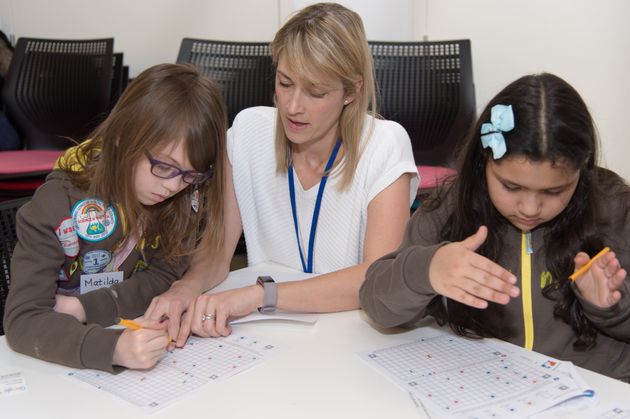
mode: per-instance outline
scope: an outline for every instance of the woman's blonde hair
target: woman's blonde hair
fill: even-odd
[[[60,161],[60,169],[68,173],[74,184],[120,209],[125,228],[125,236],[132,234],[148,243],[159,241],[161,252],[170,264],[175,258],[189,254],[201,237],[201,228],[205,229],[214,252],[218,252],[223,242],[223,193],[226,146],[227,111],[221,94],[215,83],[200,74],[192,65],[162,64],[146,69],[129,85],[107,118],[91,135],[92,140],[77,146],[76,158]],[[196,186],[192,185],[164,202],[151,206],[144,206],[138,201],[134,188],[134,169],[139,161],[147,158],[146,154],[182,140],[188,157],[194,169],[203,172],[213,165],[213,177],[197,187],[200,205],[197,212],[191,210],[191,203]]]
[[[292,70],[303,76],[305,80],[313,82],[322,76],[341,80],[346,95],[355,95],[354,100],[343,108],[339,121],[340,135],[343,141],[344,156],[340,171],[342,175],[341,188],[346,188],[352,181],[360,156],[360,140],[368,110],[375,118],[376,98],[372,57],[367,41],[362,21],[358,14],[336,3],[319,3],[304,8],[292,17],[277,33],[270,46],[275,66],[283,53]],[[287,137],[278,113],[276,124],[276,150],[277,170],[281,173],[286,173],[291,162],[292,144]],[[356,81],[362,78],[362,85],[356,90]],[[374,127],[370,126],[368,136]]]

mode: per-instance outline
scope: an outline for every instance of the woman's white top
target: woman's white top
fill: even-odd
[[[273,262],[302,270],[291,207],[287,174],[276,173],[275,139],[276,109],[271,107],[255,107],[241,111],[236,117],[227,135],[228,156],[233,169],[233,182],[244,231],[247,248],[248,263],[252,265],[264,262]],[[401,125],[392,121],[378,120],[366,115],[364,134],[361,140],[362,153],[351,185],[343,191],[339,191],[340,176],[337,169],[328,177],[322,201],[314,246],[313,273],[327,273],[358,264],[363,260],[363,254],[369,204],[374,197],[405,173],[412,173],[409,192],[409,202],[411,206],[416,196],[419,179],[408,134]],[[303,189],[298,177],[294,174],[297,215],[303,254],[307,259],[310,230],[319,183],[307,190]],[[370,123],[374,120],[375,125],[371,137],[367,138]]]

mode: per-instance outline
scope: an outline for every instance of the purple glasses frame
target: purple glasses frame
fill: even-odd
[[[210,165],[207,171],[203,172],[191,170],[183,170],[171,164],[155,159],[146,151],[146,155],[151,165],[151,173],[155,176],[164,179],[170,179],[180,175],[185,183],[195,185],[200,185],[212,177],[213,173],[213,165]],[[159,174],[155,168],[159,166],[173,171],[168,175]]]

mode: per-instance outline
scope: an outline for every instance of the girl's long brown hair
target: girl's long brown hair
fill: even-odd
[[[75,151],[76,158],[68,158],[60,163],[60,169],[68,173],[73,184],[110,204],[115,204],[124,223],[126,236],[134,235],[151,245],[157,241],[166,260],[171,263],[177,258],[190,253],[193,245],[200,240],[202,229],[207,233],[213,252],[218,252],[223,242],[223,194],[227,121],[226,107],[220,92],[214,82],[203,76],[193,66],[177,64],[161,64],[145,70],[128,86],[108,117],[91,135],[91,140],[80,144]],[[195,186],[189,185],[183,191],[163,202],[152,206],[144,206],[137,200],[133,184],[134,169],[138,162],[147,158],[145,153],[158,150],[177,141],[183,141],[190,162],[195,170],[204,171],[213,166],[213,177],[198,187],[200,209],[196,212],[191,209],[191,201]]]

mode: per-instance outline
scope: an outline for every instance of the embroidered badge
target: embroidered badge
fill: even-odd
[[[74,223],[72,219],[68,217],[62,220],[55,230],[56,235],[62,247],[65,256],[72,258],[76,257],[79,252],[79,242]]]
[[[142,259],[138,259],[133,269],[133,273],[138,272],[146,270],[148,268],[148,264]]]
[[[86,199],[77,202],[72,209],[72,215],[76,231],[79,237],[90,242],[96,242],[104,240],[114,232],[117,224],[117,217],[114,209],[111,205],[105,209],[104,204],[101,200],[95,199]]]
[[[544,271],[541,273],[540,280],[540,288],[543,289],[548,285],[552,283],[553,281],[553,277],[550,271]]]
[[[74,274],[79,265],[79,263],[76,259],[71,265],[69,271],[70,277]]]
[[[111,260],[111,253],[107,251],[101,250],[96,250],[88,252],[83,256],[82,267],[83,272],[87,274],[92,274],[100,272],[103,268],[107,266]]]

